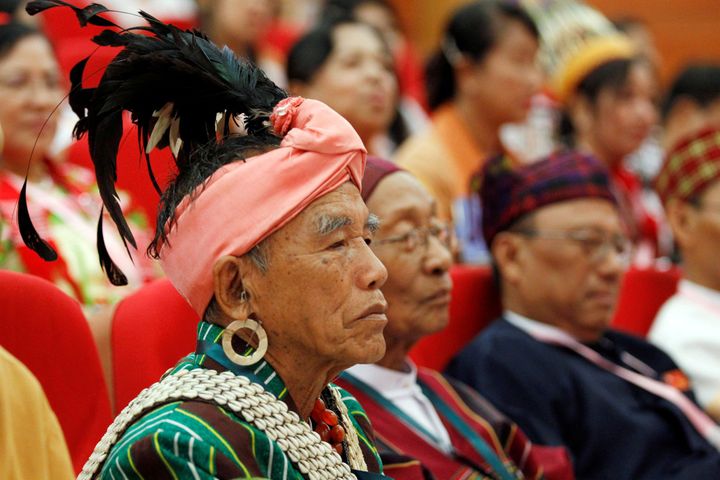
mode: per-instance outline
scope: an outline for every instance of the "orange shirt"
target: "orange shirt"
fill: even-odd
[[[432,118],[432,124],[428,131],[411,137],[399,148],[394,161],[417,177],[437,200],[439,217],[451,221],[453,204],[457,198],[466,197],[470,191],[470,179],[483,166],[487,155],[477,145],[454,105],[448,104],[437,109]]]

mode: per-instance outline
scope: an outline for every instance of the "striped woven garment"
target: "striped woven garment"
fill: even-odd
[[[278,445],[262,431],[227,409],[200,400],[169,403],[150,411],[128,428],[111,451],[101,473],[102,479],[233,479],[238,478],[301,479],[305,478]],[[221,371],[229,370],[265,387],[267,391],[286,403],[291,410],[297,411],[283,381],[273,368],[265,361],[246,367],[230,364],[220,345],[223,329],[207,322],[200,322],[198,330],[198,351],[185,358],[168,373],[203,368]],[[349,393],[342,391],[342,398],[359,438],[362,451],[369,472],[381,473],[382,469],[369,421],[358,402]]]

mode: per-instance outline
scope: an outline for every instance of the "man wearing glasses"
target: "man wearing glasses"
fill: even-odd
[[[677,293],[662,307],[650,331],[649,339],[669,352],[689,376],[698,397],[698,402],[716,421],[720,421],[720,256],[717,251],[720,240],[720,157],[720,128],[706,128],[683,139],[669,152],[656,181],[656,188],[663,201],[676,243],[681,253],[683,274]]]
[[[486,165],[480,194],[483,207],[482,229],[497,270],[504,315],[473,340],[451,363],[448,373],[475,388],[512,419],[516,421],[534,443],[565,446],[573,461],[577,479],[681,479],[720,478],[720,429],[693,402],[692,392],[679,390],[663,381],[667,372],[681,373],[667,354],[643,340],[608,329],[630,250],[606,169],[593,158],[574,152],[562,152],[530,165],[512,169],[510,159],[498,157]]]

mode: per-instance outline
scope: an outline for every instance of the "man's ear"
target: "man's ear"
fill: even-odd
[[[219,307],[227,317],[234,319],[247,319],[252,312],[250,307],[248,286],[244,283],[244,259],[233,256],[227,255],[218,259],[213,266],[213,270],[214,290],[216,302]]]
[[[672,230],[673,236],[678,245],[682,249],[691,248],[693,244],[695,236],[695,225],[697,221],[697,212],[694,206],[687,202],[677,199],[670,199],[665,206],[666,214],[667,218]]]
[[[501,232],[493,239],[491,251],[503,282],[511,284],[516,284],[522,276],[523,268],[520,253],[520,243],[521,239],[518,235],[507,232]]]

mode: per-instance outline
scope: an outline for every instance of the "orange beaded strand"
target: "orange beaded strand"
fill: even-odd
[[[345,429],[339,423],[337,415],[333,411],[326,407],[325,403],[320,397],[316,401],[310,416],[315,426],[314,431],[318,433],[323,441],[330,443],[333,448],[341,455],[343,451],[343,442],[345,438]]]

